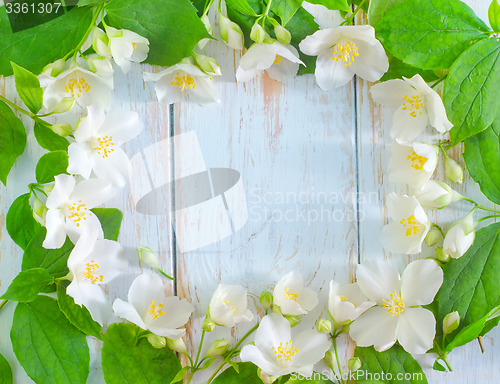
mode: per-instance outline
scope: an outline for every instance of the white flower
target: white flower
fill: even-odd
[[[430,179],[436,168],[438,160],[438,149],[434,146],[423,143],[416,142],[408,144],[394,140],[391,145],[392,155],[389,162],[388,171],[389,177],[396,182],[408,185],[415,189],[419,189]]]
[[[87,116],[80,119],[74,134],[75,142],[71,144],[68,149],[69,161],[68,172],[72,174],[78,174],[88,179],[93,171],[99,179],[108,180],[120,187],[124,186],[129,176],[130,164],[128,157],[120,147],[124,143],[134,138],[141,132],[143,125],[139,120],[137,112],[130,111],[126,112],[117,112],[106,115],[103,109],[97,105],[88,106]]]
[[[440,181],[430,180],[419,190],[415,192],[415,196],[421,204],[423,208],[428,209],[440,209],[446,207],[446,206],[463,198],[463,196],[461,195],[446,184]]]
[[[131,285],[128,294],[128,303],[120,299],[116,299],[113,305],[113,310],[116,315],[129,321],[144,329],[161,336],[171,339],[178,339],[185,335],[185,329],[178,329],[186,324],[195,308],[185,299],[180,299],[175,296],[166,296],[164,287],[161,278],[156,275],[142,274],[137,277]]]
[[[408,195],[399,196],[394,193],[390,193],[387,198],[388,215],[393,221],[383,227],[381,236],[381,240],[384,247],[389,251],[394,253],[415,254],[421,252],[421,245],[430,227],[430,223],[426,214],[422,207],[414,196],[409,197]]]
[[[159,73],[143,73],[144,81],[155,81],[155,88],[158,99],[161,103],[169,104],[186,99],[190,99],[204,106],[219,102],[213,79],[210,75],[208,75],[195,65],[192,58],[185,58],[179,63],[173,66],[167,68]]]
[[[222,40],[231,48],[235,50],[242,50],[244,47],[244,36],[240,26],[232,21],[228,18],[220,13],[219,12],[220,28],[220,32]]]
[[[221,284],[219,284],[211,299],[209,307],[209,314],[212,321],[219,325],[227,327],[231,327],[240,322],[247,322],[253,320],[253,315],[247,307],[247,293],[244,287]]]
[[[341,286],[336,282],[332,280],[330,283],[330,288],[328,304],[328,310],[330,315],[337,325],[345,325],[350,323],[356,319],[368,309],[372,307],[375,303],[370,301],[362,292],[357,283],[348,284]]]
[[[113,88],[113,79],[109,72],[104,73],[100,76],[101,73],[94,73],[79,66],[75,66],[66,70],[54,77],[45,75],[40,75],[40,83],[43,88],[44,86],[43,104],[46,109],[51,111],[65,98],[72,98],[82,107],[86,107],[92,104],[97,104],[106,109],[107,109],[111,101],[111,91]]]
[[[303,1],[302,6],[303,8],[314,17],[314,21],[319,25],[320,29],[331,28],[335,28],[339,26],[344,20],[338,10],[330,10],[324,6],[320,4],[314,4]]]
[[[437,130],[443,134],[452,128],[453,126],[446,116],[446,112],[442,101],[438,94],[425,83],[421,76],[417,74],[410,79],[404,78],[404,80],[398,79],[390,80],[376,85],[371,88],[372,97],[374,101],[388,107],[397,108],[393,118],[393,122],[391,130],[391,137],[407,141],[411,141],[423,132],[429,123]]]
[[[73,280],[67,288],[68,295],[72,296],[76,304],[85,306],[89,311],[93,319],[103,325],[109,318],[111,314],[111,307],[106,298],[101,286],[109,282],[125,270],[128,264],[126,260],[122,257],[122,247],[116,242],[108,240],[97,240],[98,232],[96,228],[91,227],[84,231],[84,232],[75,246],[68,259],[68,267]]]
[[[446,234],[443,243],[443,249],[444,253],[454,258],[461,258],[473,243],[475,238],[475,228],[476,224],[473,218],[473,212],[471,212],[461,220],[453,224]]]
[[[327,335],[319,333],[313,330],[306,331],[294,336],[291,335],[291,330],[290,323],[285,318],[278,314],[274,313],[263,318],[255,334],[255,345],[247,345],[241,350],[240,357],[243,362],[252,362],[269,375],[278,377],[295,372],[301,375],[308,377],[312,374],[314,364],[321,360],[331,345]]]
[[[292,271],[280,279],[276,285],[273,294],[274,305],[279,306],[282,314],[285,315],[303,315],[315,308],[318,303],[317,293],[310,289],[305,287],[303,278],[297,273]]]
[[[366,24],[362,26],[344,26],[319,30],[312,35],[305,38],[299,45],[301,51],[308,55],[317,56],[315,75],[318,85],[324,90],[328,90],[346,85],[355,74],[368,81],[377,81],[388,69],[389,65],[387,56],[380,42],[376,39],[374,28]]]
[[[422,354],[431,348],[435,334],[436,322],[432,312],[419,306],[431,304],[443,281],[443,272],[434,260],[419,260],[411,263],[407,266],[401,278],[399,274],[390,264],[379,261],[370,261],[357,267],[357,281],[364,294],[378,304],[368,310],[350,325],[350,335],[359,346],[364,347],[373,345],[377,351],[384,351],[392,347],[397,340],[406,351],[412,354]]]
[[[49,249],[60,248],[64,243],[67,235],[74,244],[76,242],[85,228],[91,226],[98,229],[99,238],[103,237],[101,225],[98,218],[89,210],[104,203],[116,195],[116,190],[110,183],[102,180],[94,179],[85,180],[77,184],[73,176],[62,174],[55,177],[55,182],[54,187],[48,196],[46,203],[48,209],[45,219],[47,232],[46,237],[43,243],[43,247]]]
[[[109,39],[109,46],[111,54],[116,63],[120,66],[123,72],[126,73],[130,70],[131,62],[135,62],[139,63],[147,59],[149,48],[149,42],[147,38],[143,37],[136,33],[125,29],[118,30],[112,27],[106,26],[106,32]]]
[[[243,56],[239,62],[239,66],[236,72],[236,77],[238,82],[245,82],[260,74],[265,70],[272,79],[279,81],[294,77],[299,69],[299,64],[304,64],[299,58],[297,50],[291,45],[287,46],[277,41],[270,43],[254,43]]]

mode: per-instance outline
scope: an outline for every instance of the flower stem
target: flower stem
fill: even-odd
[[[175,280],[175,278],[167,274],[159,268],[157,268],[157,271],[167,278],[171,280]]]
[[[450,372],[453,371],[453,370],[448,360],[446,355],[442,356],[440,356],[441,360],[445,363],[447,367]]]
[[[6,299],[1,302],[3,303],[0,303],[0,311],[8,302],[8,300]]]
[[[436,223],[432,223],[431,227],[434,228],[438,229],[439,231],[443,237],[444,239],[445,235],[445,234],[442,228],[437,224]]]
[[[31,112],[24,109],[18,106],[6,98],[4,96],[0,95],[0,100],[7,104],[13,108],[26,115],[32,118],[36,117],[36,115]]]
[[[342,370],[338,354],[337,344],[336,339],[336,337],[334,337],[332,341],[333,341],[333,345],[336,359],[337,365],[339,371],[340,381],[341,384],[344,384],[344,382],[342,374]]]
[[[469,198],[465,197],[463,197],[463,200],[467,201],[475,205],[475,208],[480,209],[486,211],[495,213],[500,214],[500,210],[492,209],[494,208],[489,208],[479,204],[475,201]]]
[[[200,342],[194,364],[194,367],[198,367],[197,366],[201,352],[202,347],[204,342],[206,332],[207,331],[203,330]]]
[[[496,218],[500,218],[500,215],[488,215],[490,216],[486,216],[478,220],[477,221],[477,222],[481,222],[488,219]]]
[[[207,381],[206,384],[210,384],[226,363],[228,358],[232,358],[233,354],[239,347],[243,342],[246,339],[258,328],[259,324],[257,324],[249,330],[238,342],[230,351],[210,377]]]
[[[354,18],[358,12],[366,2],[366,0],[363,0],[357,7],[353,12],[350,17],[344,20],[340,25],[341,26],[345,25],[351,22]]]
[[[207,0],[207,2],[205,4],[203,13],[201,17],[202,18],[207,15],[214,1],[215,0]],[[219,10],[220,8],[220,0],[219,2]]]

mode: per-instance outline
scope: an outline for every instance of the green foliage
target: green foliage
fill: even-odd
[[[60,309],[73,326],[74,326],[86,335],[93,336],[102,340],[101,327],[98,323],[93,320],[88,310],[84,307],[76,304],[71,296],[67,295],[66,290],[62,284],[57,284],[57,301]]]
[[[347,0],[312,0],[307,2],[309,2],[309,3],[322,5],[331,10],[339,10],[345,12],[350,12],[352,11],[349,5],[348,4]]]
[[[1,298],[4,299],[21,302],[30,302],[36,299],[39,293],[43,291],[48,286],[54,284],[54,277],[44,269],[39,268],[32,269],[20,272],[12,282],[5,293]]]
[[[123,213],[119,210],[114,208],[95,208],[90,210],[96,215],[100,222],[104,233],[104,238],[110,240],[117,241],[119,236],[120,230],[121,225],[123,217]]]
[[[386,81],[392,79],[399,79],[403,77],[410,78],[419,73],[425,81],[429,82],[438,80],[438,76],[432,71],[428,70],[424,70],[414,67],[403,62],[396,58],[389,53],[387,54],[389,61],[389,67],[388,71],[384,74],[380,80],[381,82]]]
[[[108,0],[79,0],[77,5],[80,7],[89,5],[93,5],[105,3]]]
[[[282,25],[285,26],[295,14],[302,4],[303,0],[274,0],[271,4],[271,9],[275,15],[279,16]]]
[[[368,8],[368,22],[374,27],[383,17],[386,13],[396,6],[402,3],[407,0],[370,0]]]
[[[492,1],[488,10],[488,16],[490,25],[493,30],[497,32],[500,32],[500,5],[497,0],[492,0]]]
[[[483,193],[494,203],[500,204],[500,120],[498,116],[494,123],[486,130],[476,135],[465,140],[465,149],[463,156],[467,167],[471,176],[479,185]]]
[[[40,83],[38,79],[34,74],[12,62],[11,63],[15,78],[16,89],[21,99],[32,113],[38,113],[43,105],[43,90],[40,86]]]
[[[153,348],[146,338],[139,338],[141,329],[131,324],[127,324],[119,323],[110,325],[104,337],[104,341],[102,351],[102,364],[105,380],[107,384],[121,384],[125,382],[137,384],[161,384],[170,383],[177,373],[182,369],[178,359],[174,353],[168,348],[159,349]]]
[[[231,367],[227,369],[219,375],[214,379],[213,384],[253,384],[257,383],[261,381],[257,374],[257,368],[254,364],[247,362],[243,363],[239,363],[238,366],[239,373]]]
[[[381,40],[385,48],[397,58],[410,65],[424,69],[444,69],[449,68],[460,54],[474,41],[488,37],[488,28],[481,19],[477,17],[472,9],[459,0],[410,0],[402,3],[390,10],[376,26],[377,37]]]
[[[67,174],[68,162],[68,154],[64,151],[55,151],[46,154],[41,157],[37,164],[36,169],[36,179],[38,183],[42,184],[49,183],[54,181],[54,177],[61,174]]]
[[[408,373],[412,374],[412,378],[403,382],[410,384],[427,384],[427,379],[419,364],[411,355],[398,345],[395,346],[384,352],[377,352],[373,347],[365,348],[357,347],[355,351],[355,356],[360,358],[362,362],[362,366],[357,374],[360,383],[374,382],[367,379],[375,374],[382,374],[378,382],[390,384],[394,381],[386,379],[389,373],[395,378],[400,374],[404,375]]]
[[[465,139],[485,130],[493,123],[499,106],[498,101],[500,97],[500,60],[500,45],[497,39],[487,39],[474,44],[462,54],[452,66],[444,86],[443,99],[449,119],[455,125],[449,133],[453,146]]]
[[[17,118],[13,112],[4,102],[0,101],[0,180],[5,186],[7,181],[7,177],[15,161],[24,151],[26,144],[26,132],[23,124],[19,118]],[[1,39],[0,41],[0,52],[1,50]],[[2,27],[0,23],[0,32]],[[2,12],[1,7],[0,12]]]
[[[68,140],[60,136],[46,126],[36,122],[34,126],[34,134],[36,139],[38,143],[41,147],[50,151],[54,151],[61,150],[67,151],[69,144]]]
[[[5,384],[13,384],[13,380],[12,371],[10,366],[7,360],[0,353],[0,383]]]
[[[245,15],[252,16],[257,16],[257,14],[247,0],[227,0],[226,3],[227,6]],[[251,0],[253,4],[255,2]],[[261,13],[260,11],[259,14]]]
[[[165,66],[170,66],[175,64],[185,57],[190,56],[193,49],[201,39],[209,37],[205,27],[197,15],[196,9],[189,0],[137,0],[132,2],[128,0],[112,0],[106,7],[107,13],[106,20],[109,25],[116,28],[132,30],[149,40],[150,48],[147,63]]]
[[[42,227],[32,239],[25,250],[23,257],[22,266],[23,271],[34,268],[44,268],[56,278],[64,277],[68,274],[67,261],[70,254],[74,247],[71,241],[67,238],[65,243],[60,249],[45,249],[42,245],[46,235],[46,229]]]
[[[41,228],[41,226],[33,217],[32,209],[29,202],[30,194],[28,193],[20,196],[15,200],[9,209],[6,219],[6,224],[8,233],[15,243],[25,250],[29,243],[35,235]]]
[[[11,339],[14,352],[20,364],[31,378],[38,384],[86,384],[89,371],[90,354],[85,335],[72,326],[60,310],[55,299],[45,296],[39,296],[35,301],[28,303],[19,303],[15,309],[13,323],[11,331]]]
[[[92,19],[92,8],[74,8],[67,13],[48,22],[29,29],[13,33],[8,18],[5,7],[0,7],[0,53],[0,74],[7,76],[13,74],[10,60],[34,73],[40,73],[45,65],[62,57],[76,47],[85,34]]]
[[[477,231],[474,243],[468,251],[460,259],[452,259],[444,268],[444,282],[436,297],[437,341],[442,339],[442,321],[447,314],[454,311],[458,311],[461,319],[459,327],[452,333],[446,337],[445,348],[450,351],[449,343],[453,347],[472,340],[479,335],[487,321],[497,321],[489,318],[490,312],[500,304],[500,287],[498,283],[500,279],[500,223],[496,223]],[[461,337],[458,341],[454,339]],[[462,331],[470,326],[466,331]],[[464,342],[465,338],[469,340]]]

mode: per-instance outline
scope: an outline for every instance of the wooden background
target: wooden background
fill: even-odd
[[[412,258],[385,252],[379,241],[380,230],[387,221],[384,199],[390,191],[406,192],[388,179],[386,169],[390,153],[389,129],[393,112],[374,104],[369,94],[370,84],[358,78],[342,88],[327,93],[319,89],[311,75],[279,83],[264,75],[244,84],[236,84],[234,78],[240,55],[218,43],[210,43],[205,50],[222,65],[223,77],[216,80],[221,103],[207,109],[187,102],[170,106],[159,105],[152,84],[143,82],[141,72],[152,68],[138,65],[125,77],[117,67],[115,74],[115,90],[112,110],[136,110],[145,124],[145,132],[124,147],[130,158],[150,145],[174,135],[190,131],[196,132],[207,167],[233,168],[241,173],[248,206],[249,221],[240,231],[222,241],[188,253],[180,253],[176,246],[171,217],[165,212],[154,215],[142,215],[135,210],[129,186],[107,206],[120,208],[125,212],[120,241],[129,250],[130,260],[134,258],[133,248],[144,244],[158,252],[164,270],[178,277],[175,283],[166,283],[168,291],[187,298],[195,304],[196,310],[188,326],[186,341],[193,350],[198,346],[201,324],[212,293],[220,282],[243,285],[250,291],[253,309],[262,289],[271,289],[281,276],[292,270],[300,272],[313,289],[320,291],[320,305],[301,326],[309,327],[325,308],[330,279],[345,283],[352,281],[356,264],[370,258],[388,259],[402,269]],[[5,228],[5,217],[10,205],[17,196],[27,191],[27,184],[34,181],[34,166],[42,151],[34,140],[31,121],[24,119],[29,132],[27,149],[17,162],[8,180],[8,188],[0,187],[0,290],[2,294],[20,270],[22,253],[9,237]],[[500,329],[495,329],[483,339],[486,351],[482,356],[477,342],[458,349],[451,354],[452,373],[432,372],[432,357],[419,357],[431,383],[498,383],[500,379]],[[16,384],[32,382],[16,362],[9,339],[14,303],[9,303],[0,314],[0,351],[12,365]],[[130,274],[112,282],[108,296],[125,298],[129,284],[142,268],[132,260]],[[467,203],[460,203],[439,213],[430,212],[431,218],[445,224],[453,222],[467,213],[470,207]],[[89,383],[103,383],[97,339],[88,338],[93,350]],[[459,192],[488,205],[477,186],[467,175],[464,184],[456,187]],[[236,338],[251,326],[247,323],[232,331],[219,329],[208,336],[208,343],[223,336]],[[20,104],[12,78],[0,79],[0,93]],[[480,17],[487,21],[488,0],[467,0]],[[176,165],[163,161],[157,170],[169,177]],[[353,354],[354,344],[344,339],[342,353],[346,360]],[[436,176],[444,181],[442,161]],[[202,383],[204,375],[195,376],[194,383]],[[422,257],[430,256],[432,249],[424,249]],[[178,193],[175,199],[182,199],[182,193]]]

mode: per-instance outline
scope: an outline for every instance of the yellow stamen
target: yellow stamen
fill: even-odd
[[[276,55],[274,60],[274,64],[279,65],[281,62],[282,58],[283,57],[277,54]]]
[[[334,46],[332,53],[332,59],[337,62],[341,60],[344,64],[344,67],[350,66],[355,60],[359,55],[358,49],[355,43],[351,41],[346,41],[344,44],[338,43]]]
[[[383,305],[381,306],[387,310],[390,315],[390,317],[396,316],[396,317],[403,313],[405,309],[405,305],[404,301],[400,295],[395,292],[397,291],[393,291],[390,295],[389,299],[383,299]]]
[[[98,154],[102,156],[103,158],[107,158],[111,152],[114,152],[114,148],[113,148],[115,145],[113,141],[113,137],[111,136],[104,136],[96,139],[95,147],[93,149],[98,152]]]
[[[155,301],[151,301],[151,302],[148,308],[147,315],[148,315],[154,320],[158,319],[161,316],[165,315],[165,312],[162,310],[160,309],[164,307],[164,305],[160,303],[157,306]]]
[[[414,215],[412,215],[405,219],[404,218],[400,220],[400,224],[405,228],[406,228],[405,236],[408,237],[406,236],[416,235],[421,232],[423,225],[418,222],[416,220]]]
[[[411,164],[411,167],[415,169],[416,170],[422,170],[424,166],[428,160],[428,159],[429,158],[418,155],[414,150],[412,153],[407,156],[407,160],[410,160]]]
[[[74,98],[80,98],[83,93],[88,93],[92,87],[88,83],[84,77],[80,77],[75,73],[73,77],[69,78],[67,83],[65,86],[65,90],[67,94]]]
[[[284,346],[282,342],[281,341],[278,347],[273,346],[272,348],[274,352],[276,361],[277,360],[282,359],[287,362],[291,361],[294,356],[299,352],[299,349],[293,347],[292,342],[290,339]]]
[[[133,42],[132,45],[134,50],[135,49],[137,48],[137,44]]]
[[[288,293],[290,289],[288,288],[286,288],[284,292],[285,294],[285,300],[289,300],[293,301],[297,303],[298,295],[296,291],[293,292],[289,294],[290,293]]]
[[[80,200],[77,202],[72,203],[67,206],[67,218],[73,221],[76,225],[78,228],[81,224],[82,220],[87,220],[87,215],[91,217],[91,214],[86,207],[86,205]]]
[[[174,85],[180,87],[182,92],[186,89],[195,89],[197,84],[192,76],[188,74],[181,75],[179,72],[176,72],[174,79],[175,80],[171,82],[171,85]]]
[[[229,301],[225,301],[221,300],[222,304],[226,306],[229,304]],[[233,306],[231,306],[232,311],[235,312],[235,307]]]
[[[104,281],[103,280],[104,276],[101,274],[99,268],[101,267],[93,260],[89,261],[91,262],[85,264],[85,269],[83,273],[83,276],[93,284]]]
[[[409,110],[410,112],[410,116],[415,117],[417,117],[417,112],[419,116],[423,114],[422,113],[424,106],[421,99],[419,95],[414,95],[410,97],[406,95],[403,98],[404,102],[403,103],[402,109],[405,110]]]

